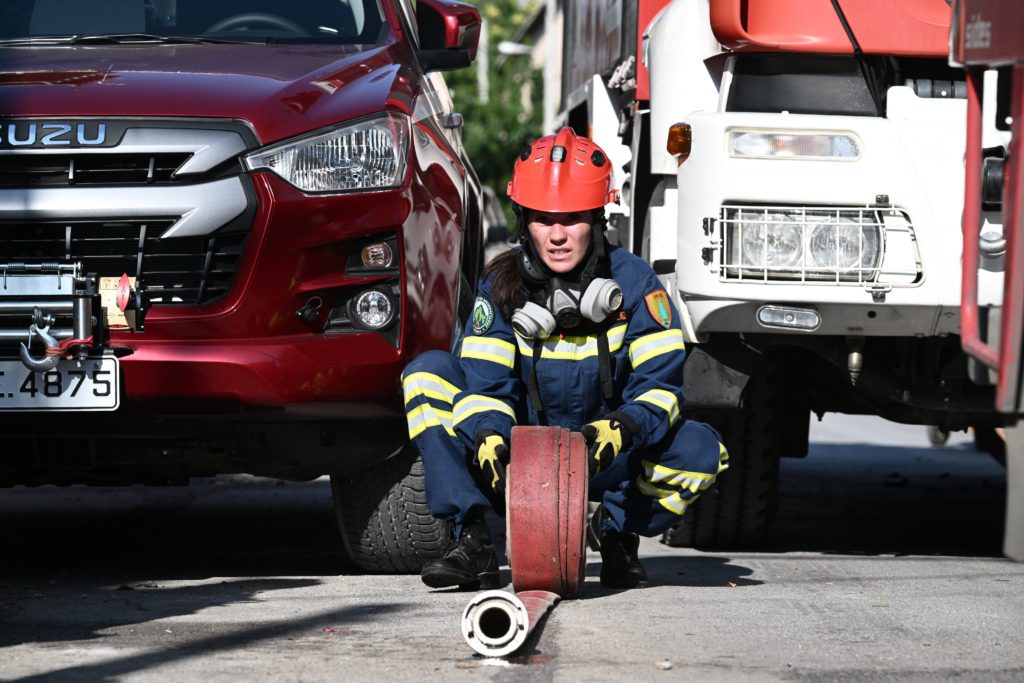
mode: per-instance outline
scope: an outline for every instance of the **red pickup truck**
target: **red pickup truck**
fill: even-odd
[[[481,19],[473,6],[443,0],[333,0],[5,0],[0,12],[0,484],[186,483],[191,477],[240,472],[300,481],[330,475],[345,544],[354,560],[368,571],[411,571],[443,549],[448,531],[425,510],[421,468],[409,451],[398,379],[405,362],[424,350],[455,344],[481,267],[481,188],[461,146],[461,122],[439,71],[469,66],[475,54]]]

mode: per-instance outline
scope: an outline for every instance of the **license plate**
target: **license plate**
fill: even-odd
[[[56,368],[46,373],[35,373],[28,370],[19,360],[0,360],[0,411],[44,411],[49,410],[72,411],[113,411],[119,407],[119,360],[113,356],[86,360],[80,364],[73,360],[62,360]]]

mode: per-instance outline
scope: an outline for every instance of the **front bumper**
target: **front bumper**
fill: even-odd
[[[241,262],[227,294],[213,305],[198,307],[156,306],[147,314],[144,332],[112,332],[110,342],[122,357],[126,411],[146,413],[145,401],[160,401],[162,411],[177,402],[185,409],[197,400],[223,405],[228,413],[240,406],[282,406],[315,402],[356,402],[386,407],[398,390],[398,375],[408,359],[428,348],[445,348],[450,340],[461,233],[452,218],[439,221],[432,202],[421,200],[430,190],[414,182],[397,191],[326,196],[306,196],[269,172],[252,174],[258,207]],[[350,253],[375,236],[398,236],[400,314],[390,333],[325,329],[331,307],[360,289],[392,280],[395,275],[349,274],[344,267]],[[295,313],[315,297],[323,301],[319,316],[309,322]]]

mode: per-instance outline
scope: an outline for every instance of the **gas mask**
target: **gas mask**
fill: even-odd
[[[512,314],[512,325],[518,335],[529,340],[546,338],[557,328],[570,329],[579,325],[584,319],[594,322],[602,322],[610,315],[621,308],[623,299],[621,288],[614,280],[602,278],[592,279],[582,294],[579,286],[573,283],[565,282],[558,278],[551,278],[545,290],[544,306],[530,300]]]

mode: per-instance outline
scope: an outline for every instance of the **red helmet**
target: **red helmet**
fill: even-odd
[[[508,183],[507,194],[520,206],[539,211],[566,212],[596,209],[617,200],[617,191],[611,190],[612,164],[603,151],[591,140],[577,136],[571,128],[565,127],[555,135],[542,137],[523,149],[515,163],[512,180]]]

